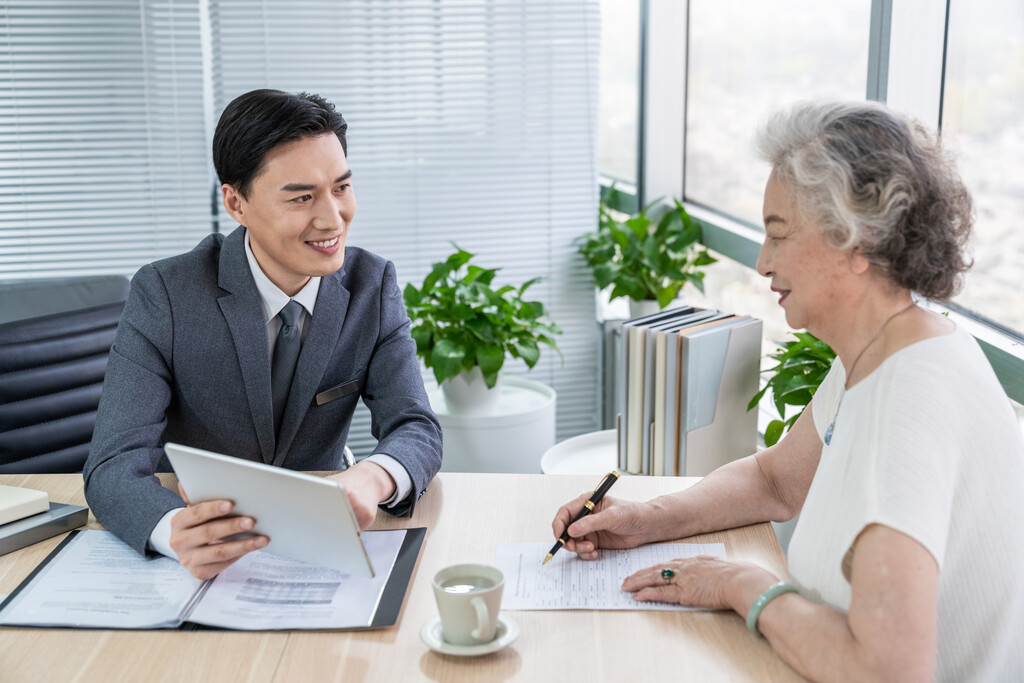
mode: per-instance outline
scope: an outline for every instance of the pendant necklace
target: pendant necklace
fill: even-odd
[[[858,362],[866,351],[893,319],[905,312],[914,306],[915,302],[912,301],[909,305],[898,311],[890,316],[870,339],[857,356],[854,361],[849,372],[846,376],[847,382],[852,377]],[[836,422],[846,391],[846,383],[844,383],[843,390],[833,417],[827,428],[824,438],[824,443],[829,446]]]

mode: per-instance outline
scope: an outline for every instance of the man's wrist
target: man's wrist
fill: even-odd
[[[378,504],[388,500],[392,497],[397,489],[397,485],[395,481],[387,470],[379,464],[369,461],[363,461],[354,466],[353,470],[363,468],[363,473],[375,490]]]

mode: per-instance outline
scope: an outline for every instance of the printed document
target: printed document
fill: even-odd
[[[102,628],[175,628],[186,622],[243,630],[302,629],[333,629],[369,626],[405,538],[406,530],[363,532],[363,541],[377,575],[371,579],[359,578],[260,551],[249,553],[210,582],[199,581],[176,561],[165,557],[143,557],[107,531],[87,530],[79,532],[0,612],[0,625],[62,626]]]
[[[634,600],[631,593],[622,591],[621,586],[625,578],[642,569],[675,559],[708,555],[726,558],[724,543],[672,543],[654,544],[626,550],[601,550],[597,560],[580,560],[574,553],[561,550],[545,565],[541,564],[550,549],[548,543],[504,543],[497,547],[495,565],[504,573],[505,579],[501,608],[505,610],[555,610],[578,609],[611,610],[692,610],[696,608],[667,603],[641,602]]]

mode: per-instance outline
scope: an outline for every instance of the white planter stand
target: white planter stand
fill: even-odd
[[[541,473],[540,458],[555,442],[555,413],[556,393],[552,388],[540,383],[510,376],[504,379],[496,411],[486,415],[466,415],[450,409],[444,394],[440,388],[433,388],[428,391],[430,403],[441,424],[443,435],[443,450],[442,471],[455,472]]]
[[[545,452],[541,460],[541,471],[546,474],[573,474],[602,475],[616,469],[623,475],[630,474],[619,469],[617,461],[617,430],[610,429],[601,431],[587,433],[562,441]]]

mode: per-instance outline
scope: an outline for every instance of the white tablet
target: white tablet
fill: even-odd
[[[373,577],[374,573],[346,492],[340,483],[311,475],[168,442],[164,449],[178,478],[192,503],[220,499],[234,502],[232,514],[250,516],[255,519],[254,533],[266,535],[270,541],[264,549],[269,552],[362,577]]]

